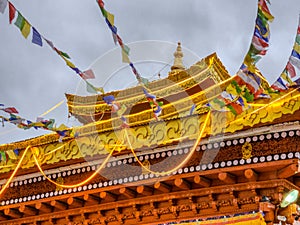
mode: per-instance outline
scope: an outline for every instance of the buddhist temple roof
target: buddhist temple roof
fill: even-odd
[[[75,221],[83,218],[90,221],[100,221],[104,224],[118,224],[119,220],[137,224],[141,224],[182,219],[214,216],[233,211],[234,213],[256,212],[262,208],[259,203],[261,195],[275,189],[281,192],[297,187],[287,179],[293,176],[296,181],[300,179],[296,172],[299,154],[296,140],[299,138],[300,96],[298,89],[291,88],[284,92],[270,94],[270,98],[256,100],[249,104],[249,108],[238,115],[225,111],[212,111],[202,106],[219,94],[232,80],[216,54],[212,54],[185,70],[177,69],[170,72],[168,78],[150,82],[149,87],[156,96],[158,101],[163,101],[163,112],[158,120],[153,119],[153,112],[143,94],[141,86],[94,96],[79,96],[67,94],[69,112],[84,124],[72,129],[76,136],[67,136],[62,139],[55,133],[0,146],[0,151],[20,150],[19,160],[9,158],[0,168],[1,184],[6,194],[1,196],[0,211],[4,216],[1,221],[5,224],[7,219],[20,224],[30,222],[33,216],[35,221],[42,221],[46,224],[65,224],[71,219]],[[127,107],[125,114],[130,127],[122,130],[120,119],[102,99],[113,94],[119,103]],[[8,178],[13,176],[15,171],[19,171],[9,186],[5,186]],[[260,214],[247,214],[242,218],[253,218],[259,220]],[[132,212],[137,212],[141,216],[132,216]],[[33,188],[23,189],[24,184]],[[195,105],[195,112],[190,110]],[[171,214],[172,209],[177,212]]]
[[[143,95],[141,86],[94,96],[79,96],[67,94],[69,112],[85,124],[74,128],[75,132],[80,134],[76,137],[65,137],[60,143],[59,136],[55,133],[46,135],[14,143],[0,145],[0,150],[5,151],[16,149],[23,151],[29,146],[35,146],[38,152],[43,155],[41,162],[49,165],[54,163],[64,165],[66,160],[79,160],[85,157],[97,156],[101,158],[113,150],[117,149],[119,153],[127,152],[132,148],[138,151],[189,141],[195,140],[199,134],[199,128],[205,123],[208,111],[199,107],[197,112],[191,115],[190,111],[193,104],[200,106],[220,93],[224,86],[230,82],[230,76],[215,53],[192,65],[190,68],[172,74],[167,78],[151,82],[149,86],[158,99],[164,102],[161,120],[155,121],[152,115],[152,110],[147,103]],[[299,119],[299,95],[297,89],[290,89],[286,92],[271,94],[271,98],[258,100],[252,103],[250,108],[241,114],[236,116],[229,112],[213,112],[208,119],[208,126],[203,130],[202,137],[226,135],[251,128],[286,122],[292,122]],[[124,134],[120,126],[120,121],[118,117],[114,116],[107,104],[103,102],[102,97],[108,95],[115,95],[119,103],[131,107],[126,115],[130,125],[129,134],[131,141],[130,147],[124,141]],[[0,169],[0,173],[7,172],[14,168],[16,163],[10,159],[6,166]],[[31,168],[35,164],[29,156],[27,163],[21,168]],[[97,144],[100,140],[101,144]],[[85,148],[86,143],[89,143]]]

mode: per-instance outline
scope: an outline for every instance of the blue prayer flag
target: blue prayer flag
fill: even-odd
[[[33,26],[32,28],[33,32],[32,39],[32,43],[36,44],[40,46],[41,46],[43,45],[41,36],[38,32]]]

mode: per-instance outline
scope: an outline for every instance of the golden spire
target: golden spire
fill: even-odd
[[[171,71],[175,71],[174,70],[178,71],[185,70],[185,68],[182,61],[183,55],[181,47],[181,43],[179,41],[177,47],[177,48],[174,54],[174,63],[172,67],[171,66]]]

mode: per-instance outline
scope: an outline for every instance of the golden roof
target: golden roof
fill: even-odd
[[[229,112],[212,112],[207,120],[207,110],[190,115],[191,104],[203,104],[218,95],[223,88],[231,81],[230,76],[216,55],[212,54],[184,71],[175,74],[168,78],[152,82],[148,86],[159,99],[169,98],[173,101],[165,101],[160,121],[154,121],[151,107],[147,108],[147,103],[142,95],[142,91],[140,86],[124,90],[107,93],[116,96],[119,102],[127,106],[134,104],[132,112],[127,115],[130,126],[126,131],[128,135],[127,141],[124,135],[124,129],[120,129],[120,119],[116,117],[107,117],[102,120],[91,122],[73,129],[80,134],[77,138],[65,137],[61,143],[58,135],[54,133],[10,144],[0,145],[0,151],[19,149],[21,153],[29,146],[33,146],[38,154],[40,163],[47,165],[86,157],[106,155],[113,150],[119,152],[132,148],[139,151],[159,146],[167,146],[175,143],[195,140],[203,124],[207,122],[207,125],[203,131],[202,137],[231,133],[257,126],[262,126],[274,123],[299,120],[300,96],[297,89],[290,89],[286,92],[271,95],[271,98],[255,101],[248,110],[237,116]],[[109,108],[102,100],[103,95],[98,95],[95,105],[95,96],[82,97],[73,95],[67,95],[69,109],[72,114],[78,118],[83,118],[92,113],[106,113],[106,115],[112,115]],[[16,168],[16,160],[9,159],[7,163],[0,168],[0,172],[8,172]],[[35,165],[30,151],[23,160],[21,168],[30,168]]]

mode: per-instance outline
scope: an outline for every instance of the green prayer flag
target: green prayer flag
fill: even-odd
[[[126,45],[124,43],[123,48],[124,52],[128,55],[129,55],[130,48]]]
[[[95,94],[98,94],[99,92],[104,93],[104,89],[102,87],[98,88],[99,87],[94,87],[93,85],[86,81],[86,86],[87,84],[86,88],[87,92]]]
[[[21,13],[18,11],[18,15],[17,19],[14,24],[21,30],[22,30],[25,24],[25,20]]]
[[[300,46],[300,35],[297,35],[296,38],[295,42],[299,44]]]
[[[60,51],[61,55],[69,59],[71,59],[69,55],[67,53]]]
[[[6,157],[6,153],[3,151],[1,151],[0,154],[1,158],[1,162],[4,162],[2,161],[6,162],[7,161]]]
[[[101,7],[100,9],[102,13],[102,14],[106,19],[107,17],[107,11],[103,8]]]

